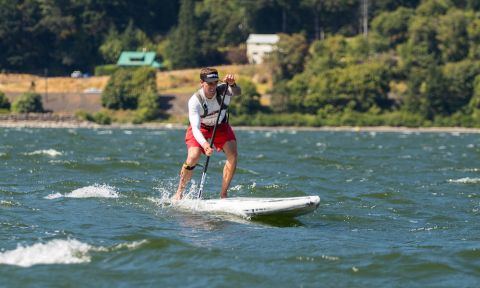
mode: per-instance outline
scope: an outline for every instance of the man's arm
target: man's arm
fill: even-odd
[[[229,96],[236,96],[241,94],[241,89],[238,85],[234,84],[233,86],[228,85],[225,83],[223,83],[218,86],[217,93],[219,93],[221,97],[225,91],[226,87],[228,87],[227,90],[226,94]]]
[[[233,86],[229,86],[229,90],[228,91],[232,97],[233,96],[240,95],[241,93],[241,89],[238,85],[234,84]]]
[[[192,129],[193,134],[198,143],[203,147],[204,145],[207,141],[203,135],[200,130],[200,123],[201,125],[200,116],[202,112],[203,114],[203,109],[197,98],[198,97],[191,97],[188,103],[189,119]]]
[[[227,74],[223,80],[223,82],[227,84],[228,86],[228,90],[229,96],[241,95],[241,90],[239,86],[236,85],[236,80],[234,75],[232,74]],[[225,91],[224,89],[223,91]]]

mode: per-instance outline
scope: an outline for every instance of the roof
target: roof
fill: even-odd
[[[271,44],[276,44],[279,40],[279,36],[276,34],[250,34],[247,40],[247,43],[252,43]]]
[[[155,52],[150,52],[128,51],[123,51],[120,56],[117,62],[117,65],[124,66],[151,66],[157,68],[159,68],[163,66],[155,60],[156,54]]]

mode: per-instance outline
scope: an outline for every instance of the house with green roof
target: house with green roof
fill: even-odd
[[[163,65],[155,60],[156,56],[156,52],[138,51],[123,51],[120,56],[117,62],[117,66],[128,66],[132,67],[137,66],[150,66],[159,69],[163,68]]]

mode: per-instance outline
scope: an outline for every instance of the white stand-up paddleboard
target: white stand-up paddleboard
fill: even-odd
[[[252,218],[266,216],[291,217],[295,217],[313,212],[319,206],[320,200],[320,196],[305,196],[301,197],[279,198],[265,198],[235,197],[223,199],[186,199],[174,202],[173,205],[178,207],[201,212],[205,212],[227,214],[232,214],[247,218]]]

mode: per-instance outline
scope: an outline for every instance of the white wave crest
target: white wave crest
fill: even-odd
[[[62,155],[63,153],[54,149],[45,149],[43,150],[38,150],[28,153],[26,153],[24,154],[30,156],[35,155],[48,155],[46,156],[54,157]]]
[[[84,263],[90,261],[90,256],[87,254],[93,247],[74,239],[64,240],[57,239],[44,243],[38,243],[31,246],[23,246],[19,245],[16,249],[0,253],[0,264],[17,265],[15,266],[28,267],[40,264],[67,264]]]
[[[51,194],[50,194],[44,197],[44,199],[46,199],[50,200],[60,198],[64,196],[60,193],[53,193]]]
[[[112,250],[118,250],[125,249],[132,250],[137,248],[149,242],[148,241],[148,240],[143,239],[145,240],[136,241],[129,243],[122,243],[115,246],[114,246]]]
[[[231,191],[240,191],[243,187],[244,186],[239,184],[235,186],[230,188]]]
[[[475,184],[480,183],[480,178],[476,178],[464,177],[466,178],[454,179],[449,179],[448,182],[453,183],[470,184]]]
[[[101,185],[96,184],[94,185],[80,188],[73,191],[64,195],[60,193],[56,193],[50,194],[44,198],[49,200],[63,197],[70,198],[119,198],[119,193],[115,189],[115,188],[105,184]]]
[[[41,264],[69,264],[88,263],[91,259],[89,252],[106,252],[126,249],[131,250],[141,246],[149,241],[146,240],[136,241],[129,243],[124,243],[118,244],[110,248],[102,247],[96,247],[79,241],[75,239],[69,239],[65,240],[61,239],[56,239],[45,243],[37,243],[30,246],[26,246],[18,245],[16,249],[4,252],[0,252],[0,264],[15,265],[15,266],[28,267]]]

